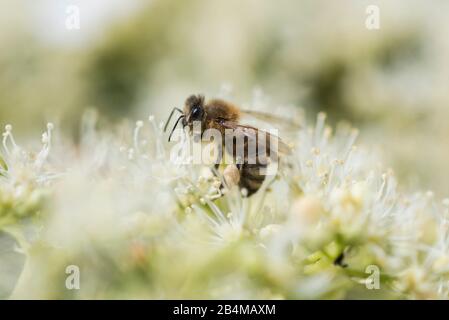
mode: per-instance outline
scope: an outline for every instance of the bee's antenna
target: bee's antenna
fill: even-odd
[[[186,116],[184,114],[180,116],[175,123],[175,124],[169,136],[168,141],[170,142],[172,135],[176,128],[180,120]]]
[[[171,119],[175,111],[177,111],[181,113],[182,115],[183,113],[183,112],[180,108],[174,107],[176,108],[173,108],[164,127],[164,130],[162,131],[166,132],[166,130]]]

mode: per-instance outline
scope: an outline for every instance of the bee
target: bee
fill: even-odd
[[[177,119],[170,133],[168,141],[170,141],[173,133],[179,122],[181,121],[183,127],[189,127],[189,132],[193,134],[193,130],[194,122],[200,123],[200,129],[199,135],[201,140],[204,132],[209,129],[214,129],[218,131],[222,137],[220,146],[221,150],[226,150],[227,154],[231,155],[237,163],[239,177],[237,182],[240,189],[245,191],[248,197],[257,192],[261,187],[266,177],[266,169],[270,162],[279,160],[279,155],[287,155],[291,153],[291,148],[278,137],[265,131],[249,125],[241,124],[240,121],[243,115],[248,115],[266,121],[273,121],[295,125],[288,120],[276,117],[265,113],[253,111],[244,111],[232,103],[219,99],[212,99],[206,102],[204,95],[191,95],[186,99],[183,110],[179,108],[174,108],[169,116],[164,128],[165,132],[174,112],[178,111],[181,115]],[[237,150],[245,150],[240,159],[236,159],[237,154]],[[218,161],[214,166],[217,170],[220,164]],[[251,149],[247,147],[250,145],[258,147]],[[274,143],[266,143],[267,139]]]

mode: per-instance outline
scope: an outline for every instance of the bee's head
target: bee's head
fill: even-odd
[[[184,109],[184,113],[185,117],[182,121],[183,126],[192,126],[194,121],[198,121],[203,122],[205,113],[204,112],[204,96],[200,95],[191,95],[186,99]]]
[[[190,129],[191,134],[193,132],[194,122],[199,121],[201,125],[200,128],[202,130],[205,121],[204,102],[204,96],[200,95],[192,95],[186,99],[185,103],[184,110],[177,108],[173,108],[167,121],[164,127],[164,133],[167,129],[173,115],[176,110],[181,113],[171,131],[168,140],[169,142],[179,122],[182,120],[182,124],[185,129],[187,125]],[[200,134],[201,137],[201,131]]]

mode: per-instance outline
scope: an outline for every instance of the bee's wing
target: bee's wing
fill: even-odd
[[[246,139],[245,143],[254,143],[254,145],[258,145],[258,137],[264,136],[265,140],[266,151],[273,155],[275,154],[280,155],[288,155],[292,153],[292,149],[277,136],[269,133],[263,130],[247,125],[238,124],[237,122],[233,121],[223,121],[220,123],[225,129],[229,129],[233,130],[233,135],[237,138],[242,137]],[[272,141],[277,150],[272,150]]]
[[[298,129],[302,126],[299,122],[283,117],[268,113],[251,110],[241,110],[241,114],[247,115],[261,121],[278,125],[289,130],[296,130]]]

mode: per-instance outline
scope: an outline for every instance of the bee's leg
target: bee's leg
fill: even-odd
[[[218,170],[223,161],[223,156],[224,149],[222,145],[218,145],[217,148],[218,154],[213,167],[212,170],[216,176],[220,178],[221,176],[221,174],[219,174],[219,170]]]
[[[216,177],[220,178],[221,174],[220,176],[219,170],[218,170],[222,161],[222,156],[220,155],[217,159],[215,164],[214,165],[212,169],[213,172]]]

